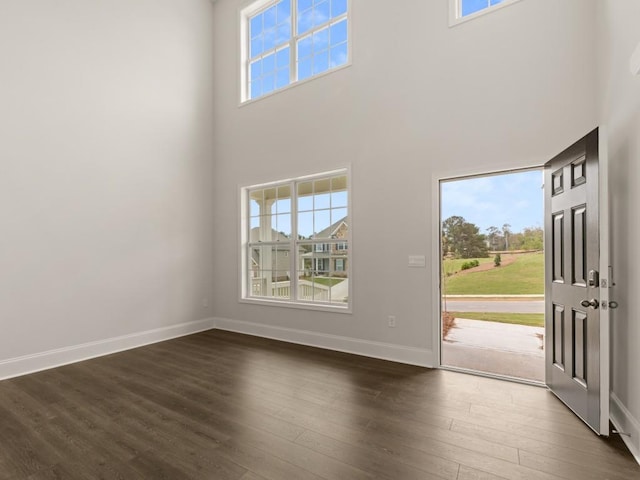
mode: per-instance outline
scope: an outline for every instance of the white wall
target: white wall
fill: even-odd
[[[346,345],[345,338],[361,341],[359,351],[372,352],[364,343],[375,342],[413,349],[424,364],[434,362],[430,354],[433,343],[432,270],[432,242],[437,239],[433,218],[432,186],[434,177],[535,165],[540,165],[596,126],[594,49],[595,5],[593,0],[525,0],[474,21],[448,28],[448,0],[424,1],[353,0],[353,66],[239,108],[238,49],[238,12],[243,0],[219,0],[215,5],[215,34],[216,172],[214,216],[216,223],[214,262],[216,266],[215,312],[219,325],[284,338],[302,338],[309,343]],[[238,303],[238,186],[322,171],[349,164],[353,166],[353,315],[347,315],[248,305]],[[426,254],[427,269],[408,269],[408,254]],[[389,330],[385,323],[389,313],[398,317],[398,328]],[[258,323],[245,326],[237,321]]]
[[[1,0],[0,13],[0,366],[20,357],[199,320],[212,315],[202,307],[202,299],[212,292],[212,133],[213,128],[212,7],[211,0]],[[0,377],[21,371],[19,364],[15,372],[0,369]]]
[[[611,298],[618,301],[621,306],[612,313],[612,412],[618,428],[633,435],[628,440],[632,450],[640,462],[640,374],[638,368],[640,364],[640,317],[633,302],[640,291],[640,259],[638,251],[638,239],[640,235],[640,126],[640,76],[632,76],[629,67],[629,60],[640,41],[640,3],[635,0],[607,0],[599,3],[598,17],[600,21],[600,119],[608,134],[607,146],[610,165],[613,275],[616,285],[611,292]]]

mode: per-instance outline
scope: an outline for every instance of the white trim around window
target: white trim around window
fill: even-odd
[[[351,66],[352,62],[352,0],[304,0],[311,4],[312,10],[317,4],[328,3],[333,9],[333,1],[344,1],[346,5],[346,12],[313,25],[302,33],[298,34],[298,0],[289,0],[291,20],[288,28],[289,38],[277,38],[274,44],[264,45],[265,49],[256,55],[251,55],[252,45],[250,22],[253,18],[277,7],[281,0],[253,0],[239,10],[240,37],[239,42],[239,90],[240,106],[266,98],[295,86],[300,85]],[[302,78],[300,66],[307,58],[299,58],[298,46],[314,36],[313,45],[315,45],[315,34],[325,30],[332,30],[339,24],[346,24],[346,43],[337,45],[330,39],[326,49],[319,53],[318,60],[325,52],[329,57],[329,66],[315,73],[315,66],[311,67],[313,71]],[[262,85],[259,92],[252,92],[252,62],[259,61],[261,70],[265,65],[262,61],[268,56],[269,64],[275,63],[275,71],[267,77],[275,76],[274,84],[263,91]],[[334,49],[341,54],[346,47],[346,60],[334,61]],[[309,62],[315,63],[315,46],[311,47]],[[289,57],[288,65],[279,63],[279,55]],[[267,81],[266,75],[261,81]],[[276,21],[276,26],[283,27]],[[288,82],[283,81],[288,75]],[[277,79],[280,74],[281,80]],[[300,15],[304,16],[305,11]]]
[[[488,0],[487,6],[473,13],[469,14],[463,16],[463,11],[462,2],[465,0],[449,0],[449,26],[452,27],[457,25],[477,18],[518,2],[521,0],[502,0],[499,4],[490,5],[490,1]]]
[[[351,188],[349,167],[324,173],[249,186],[240,187],[240,302],[256,304],[329,311],[341,313],[351,313],[352,303],[351,258],[352,244],[351,211]],[[339,256],[342,260],[343,270],[335,270],[333,259]],[[337,244],[344,244],[348,249],[337,254]]]

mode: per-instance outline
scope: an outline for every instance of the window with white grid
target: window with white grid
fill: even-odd
[[[519,1],[520,0],[450,0],[450,24],[454,24],[471,19]]]
[[[243,260],[242,299],[249,300],[346,309],[350,308],[350,248],[348,173],[344,170],[323,174],[250,187],[242,188],[243,204]]]
[[[349,60],[349,39],[348,0],[259,0],[241,11],[242,52],[242,101],[258,98],[305,79],[319,75],[347,64]]]

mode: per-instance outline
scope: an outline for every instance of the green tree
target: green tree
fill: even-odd
[[[510,229],[512,225],[505,223],[502,228],[505,244],[505,250],[509,250],[509,237],[511,233]]]
[[[489,244],[489,248],[494,251],[498,250],[502,248],[504,244],[504,239],[500,230],[496,226],[492,226],[487,228],[487,237]]]
[[[525,228],[522,233],[523,239],[521,248],[525,250],[543,250],[543,240],[544,236],[543,229],[539,227],[531,227],[529,228]]]
[[[463,217],[457,216],[452,216],[444,220],[442,227],[442,233],[443,253],[451,253],[457,258],[469,258],[488,257],[488,249],[486,243],[486,236],[479,233],[479,228],[474,224],[467,222]]]
[[[522,232],[514,233],[510,233],[509,240],[509,244],[510,250],[532,250],[539,251],[543,250],[543,236],[544,236],[542,228],[538,227],[527,227],[529,228],[524,228]]]

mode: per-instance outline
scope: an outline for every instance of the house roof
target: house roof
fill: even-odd
[[[332,238],[344,223],[348,228],[347,217],[345,216],[327,228],[315,234],[311,237],[312,239],[323,238]]]

